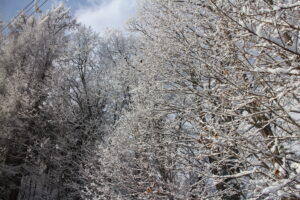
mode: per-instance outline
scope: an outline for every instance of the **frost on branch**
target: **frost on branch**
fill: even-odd
[[[30,182],[39,183],[40,187],[35,191],[42,191],[44,186],[49,186],[48,199],[198,199],[213,200],[268,199],[272,200],[299,199],[299,174],[300,170],[299,143],[300,114],[299,45],[299,2],[295,0],[276,0],[236,1],[218,0],[199,1],[172,0],[168,1],[146,0],[139,9],[139,15],[131,20],[128,28],[135,33],[129,36],[119,31],[111,31],[101,37],[88,28],[76,25],[63,7],[59,7],[37,18],[22,17],[11,26],[11,31],[7,41],[0,39],[0,73],[4,73],[0,94],[1,143],[8,144],[1,148],[3,168],[8,175],[0,179],[1,192],[5,195],[30,194]],[[2,180],[14,180],[5,185]],[[14,191],[13,183],[19,185]],[[49,187],[54,184],[60,187]]]

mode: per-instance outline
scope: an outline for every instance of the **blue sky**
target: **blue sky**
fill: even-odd
[[[91,26],[95,31],[100,32],[104,32],[106,29],[123,28],[126,22],[129,18],[135,14],[136,9],[138,0],[62,0],[65,2],[66,6],[70,7],[72,14],[76,17],[78,21],[88,26]],[[7,21],[13,17],[18,14],[18,12],[31,2],[31,0],[0,0],[0,20]],[[45,10],[56,4],[60,0],[48,0],[47,4],[42,8]],[[44,0],[39,0],[40,3],[44,2]]]

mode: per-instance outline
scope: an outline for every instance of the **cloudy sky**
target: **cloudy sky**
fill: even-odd
[[[71,9],[72,14],[76,17],[78,21],[84,24],[92,27],[95,31],[102,32],[109,28],[123,28],[126,22],[129,18],[135,14],[136,9],[138,0],[64,0],[65,4]],[[18,14],[18,11],[22,10],[25,6],[29,4],[32,0],[0,0],[0,19],[6,21]],[[59,0],[49,0],[43,7],[43,9],[47,9],[57,2]],[[45,0],[39,0],[41,4]],[[27,12],[31,14],[31,11]]]

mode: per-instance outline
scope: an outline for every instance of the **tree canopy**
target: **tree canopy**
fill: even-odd
[[[300,3],[296,0],[256,0],[252,1],[234,0],[147,0],[141,3],[137,15],[128,22],[127,32],[119,30],[112,30],[101,36],[91,29],[78,23],[62,5],[35,16],[20,15],[10,26],[8,33],[0,36],[0,199],[7,200],[112,199],[225,200],[253,199],[292,200],[300,199],[300,69],[299,36]]]

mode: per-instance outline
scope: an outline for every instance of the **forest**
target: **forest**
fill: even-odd
[[[0,200],[249,200],[300,200],[300,1],[296,0],[142,0],[135,16],[129,20],[126,30],[109,30],[103,36],[77,22],[68,9],[62,4],[37,15],[29,16],[23,13],[10,25],[8,31],[0,33]]]

